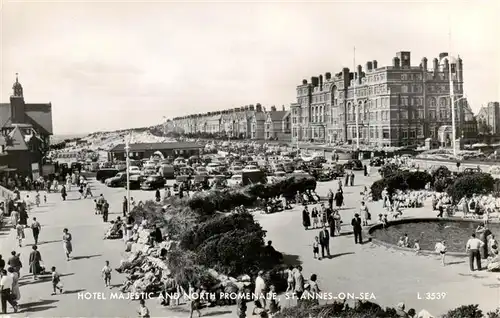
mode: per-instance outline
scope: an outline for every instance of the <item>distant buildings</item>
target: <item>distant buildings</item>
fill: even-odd
[[[52,107],[51,103],[26,103],[24,99],[23,88],[16,75],[16,80],[13,86],[13,93],[10,99],[10,103],[0,103],[0,175],[17,174],[21,176],[29,176],[33,178],[37,177],[40,170],[40,166],[43,157],[48,149],[50,136],[53,134],[52,119]]]
[[[499,102],[488,102],[487,106],[481,107],[476,117],[478,125],[478,130],[480,134],[487,134],[500,135],[500,106]]]
[[[289,111],[283,110],[279,111],[273,106],[270,111],[266,111],[261,104],[256,104],[243,107],[201,114],[196,114],[174,118],[166,123],[165,130],[188,134],[209,134],[234,138],[260,140],[264,139],[271,140],[290,140],[290,136],[291,132]]]
[[[423,145],[428,138],[451,146],[452,132],[452,110],[450,94],[450,74],[453,82],[456,111],[456,136],[465,140],[476,138],[478,126],[473,113],[464,95],[464,84],[463,63],[461,58],[448,57],[448,53],[442,53],[429,64],[427,58],[422,58],[418,66],[412,66],[410,51],[397,52],[389,66],[379,66],[376,60],[366,62],[365,69],[359,64],[354,72],[345,67],[337,74],[328,73],[313,77],[309,81],[305,79],[296,88],[297,100],[290,105],[290,111],[279,111],[273,108],[268,113],[258,104],[230,110],[206,113],[175,118],[169,122],[170,130],[188,133],[207,133],[251,139],[271,139],[325,143],[346,142],[355,144],[359,138],[360,144],[376,146],[390,146]],[[496,120],[500,128],[500,120]]]

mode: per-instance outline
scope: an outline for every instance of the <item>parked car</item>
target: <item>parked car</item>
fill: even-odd
[[[131,190],[136,190],[141,188],[141,185],[144,179],[140,174],[134,174],[130,176],[129,177],[129,186]],[[126,188],[127,186],[127,184],[126,179],[124,183],[123,181],[123,187]]]
[[[192,182],[192,186],[197,188],[201,186],[204,189],[208,189],[209,187],[209,176],[207,175],[195,175]]]
[[[125,172],[120,172],[113,177],[106,179],[105,182],[106,186],[111,187],[117,187],[126,183],[127,177],[127,173]]]
[[[242,185],[243,179],[241,174],[236,174],[231,177],[231,178],[227,180],[227,183],[229,187],[238,186]]]
[[[200,166],[196,168],[196,175],[208,176],[209,174],[206,168],[207,167]]]
[[[357,159],[352,159],[350,160],[344,164],[344,168],[350,170],[363,170],[363,165],[361,161]]]
[[[161,164],[159,171],[160,175],[164,177],[166,179],[174,179],[175,177],[175,169],[173,165],[167,164]]]
[[[137,166],[129,166],[129,172],[131,173],[135,173],[140,174],[141,171],[139,167]]]
[[[175,177],[177,178],[173,186],[173,191],[174,195],[178,195],[179,191],[179,188],[181,184],[185,184],[186,185],[189,179],[189,176],[183,175]]]
[[[378,167],[383,165],[384,164],[384,160],[382,158],[378,157],[375,157],[370,160],[370,166]]]
[[[101,169],[97,171],[96,176],[96,180],[101,181],[99,182],[104,182],[106,179],[111,178],[117,175],[120,172],[116,169],[110,168],[104,168],[106,169]]]
[[[150,190],[163,189],[165,185],[165,181],[167,181],[162,176],[156,175],[155,176],[151,176],[147,177],[143,183],[142,182],[141,189],[144,190]]]

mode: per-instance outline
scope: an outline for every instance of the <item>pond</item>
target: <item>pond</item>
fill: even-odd
[[[415,240],[418,239],[422,250],[434,250],[434,246],[438,241],[445,240],[449,252],[465,252],[465,245],[471,234],[475,231],[480,222],[443,220],[441,221],[417,221],[392,225],[385,229],[376,229],[371,233],[374,238],[387,243],[397,245],[399,238],[406,233],[408,236],[412,247]],[[500,224],[490,224],[488,227],[498,240],[500,237]]]

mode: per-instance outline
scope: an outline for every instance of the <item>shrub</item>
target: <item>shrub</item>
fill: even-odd
[[[394,164],[390,163],[392,164],[387,164],[383,166],[379,169],[379,172],[383,178],[385,178],[399,171],[399,169],[398,165]]]
[[[433,187],[436,192],[444,192],[453,182],[454,181],[450,178],[442,178],[434,181]]]
[[[242,230],[246,230],[249,232],[254,232],[263,231],[259,223],[255,222],[253,216],[249,213],[239,213],[225,216],[223,215],[212,218],[203,223],[196,225],[191,229],[183,233],[180,238],[180,247],[190,250],[196,250],[199,246],[205,242],[211,237],[237,229]]]
[[[433,180],[435,181],[439,179],[446,178],[450,178],[452,174],[450,170],[445,166],[441,166],[431,171],[431,175]]]
[[[372,199],[373,201],[377,201],[381,199],[382,197],[382,192],[387,185],[386,179],[381,179],[374,182],[371,187]]]
[[[498,308],[494,311],[490,312],[487,313],[487,318],[500,318],[500,308]]]
[[[445,318],[460,318],[464,317],[471,318],[482,318],[483,314],[481,310],[479,309],[477,304],[475,305],[465,305],[449,311],[442,317]]]
[[[264,231],[249,232],[241,229],[236,229],[229,232],[217,235],[212,237],[200,245],[196,251],[198,263],[214,269],[217,271],[227,275],[236,276],[249,273],[254,274],[260,270],[265,269],[262,263],[264,248]]]
[[[494,187],[494,180],[490,174],[484,173],[475,173],[473,174],[463,175],[457,178],[452,185],[448,187],[447,192],[453,199],[457,203],[461,198],[465,196],[469,197],[475,194],[487,194],[493,191]]]
[[[409,173],[406,181],[410,189],[417,190],[424,189],[427,184],[427,183],[432,182],[432,177],[429,173],[422,171],[417,171],[415,172],[411,172]]]

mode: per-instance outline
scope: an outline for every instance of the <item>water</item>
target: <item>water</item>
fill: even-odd
[[[399,238],[407,233],[412,247],[415,240],[418,239],[422,250],[434,250],[434,246],[439,241],[446,240],[447,250],[451,252],[465,252],[465,246],[467,241],[480,223],[468,221],[444,221],[425,221],[392,225],[385,229],[377,229],[372,234],[375,238],[381,241],[397,245]],[[488,227],[498,240],[500,237],[500,224],[489,224]]]

